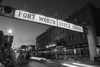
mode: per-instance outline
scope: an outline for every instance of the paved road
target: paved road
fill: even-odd
[[[23,64],[16,66],[17,67],[100,67],[100,65],[86,64],[78,62],[60,62],[62,61],[58,62],[57,63],[58,59],[57,61],[53,62],[55,61],[42,61],[44,62],[36,61],[29,61],[29,63]]]
[[[25,63],[15,66],[18,67],[62,67],[62,65],[55,63],[51,61],[47,60],[48,61],[28,61],[30,62],[23,64]]]
[[[48,59],[50,60],[37,61],[39,60],[32,60],[27,63],[18,65],[15,67],[100,67],[100,63],[99,65],[91,62],[88,63],[84,62],[85,63],[78,61],[70,61],[64,60],[66,61],[62,60],[54,60]]]

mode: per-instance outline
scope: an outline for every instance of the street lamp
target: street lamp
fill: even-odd
[[[6,32],[8,32],[8,35],[5,35],[5,43],[11,44],[13,42],[13,38],[14,38],[12,35],[13,31],[10,29]]]
[[[8,31],[9,36],[10,35],[14,32],[10,29]]]

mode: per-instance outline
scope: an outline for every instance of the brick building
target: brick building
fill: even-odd
[[[43,48],[46,48],[47,45],[49,45],[53,43],[57,44],[59,46],[59,45],[67,47],[68,46],[68,48],[74,48],[71,46],[74,45],[75,43],[77,44],[77,43],[80,44],[80,43],[83,43],[86,42],[86,37],[85,34],[82,33],[79,33],[74,31],[70,31],[71,30],[63,29],[63,28],[53,27],[52,26],[47,29],[47,31],[42,34],[40,36],[37,37],[36,41],[38,48],[43,49]],[[76,43],[76,42],[78,42]],[[75,46],[74,47],[75,47]]]
[[[73,49],[77,50],[74,52],[76,52],[75,54],[83,56],[85,55],[89,57],[89,50],[88,45],[87,38],[86,34],[88,34],[86,30],[85,29],[84,33],[81,33],[65,29],[51,26],[52,27],[50,27],[42,34],[36,38],[36,44],[37,48],[41,49],[45,49],[47,45],[55,43],[57,47],[58,46],[63,46],[67,48],[65,49]],[[96,7],[92,4],[90,3],[85,4],[82,8],[81,8],[73,13],[67,18],[64,19],[64,21],[68,21],[68,22],[78,25],[82,25],[82,27],[84,23],[84,25],[87,24],[91,24],[95,26],[93,26],[96,32],[96,36],[100,36],[100,33],[97,32],[100,32],[99,28],[98,30],[99,27],[97,22],[100,21],[99,19],[100,13],[100,8]]]

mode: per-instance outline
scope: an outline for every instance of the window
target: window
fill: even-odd
[[[80,33],[80,38],[85,38],[87,36],[83,33]]]
[[[75,40],[74,34],[70,34],[68,37],[70,41],[71,39],[71,41]]]
[[[68,35],[68,38],[70,42],[71,40],[71,35]]]
[[[82,36],[82,38],[85,38],[86,36],[87,35],[83,33]]]
[[[75,40],[74,34],[73,33],[71,39],[74,40]]]

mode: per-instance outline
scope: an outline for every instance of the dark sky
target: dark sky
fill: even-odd
[[[8,5],[18,9],[28,11],[28,12],[40,14],[45,15],[49,17],[53,17],[59,19],[63,19],[68,16],[70,15],[76,10],[80,8],[88,1],[92,2],[93,4],[99,7],[100,7],[100,0],[2,0],[4,1],[0,4],[4,5]],[[49,26],[45,25],[38,24],[31,22],[20,20],[9,18],[7,18],[0,16],[0,30],[3,30],[5,34],[7,34],[7,30],[10,29],[14,30],[13,31],[13,35],[15,36],[13,46],[16,47],[17,47],[23,44],[34,44],[35,46],[35,40],[36,42],[35,38],[46,30]]]

